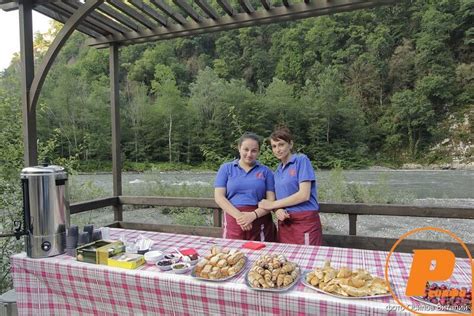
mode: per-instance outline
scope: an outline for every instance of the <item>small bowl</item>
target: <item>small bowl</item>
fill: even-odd
[[[164,259],[170,260],[174,263],[176,263],[180,260],[180,256],[177,255],[172,253],[169,253],[164,255]]]
[[[200,258],[197,256],[196,255],[195,259],[191,259],[193,258],[189,256],[184,256],[182,260],[183,262],[188,263],[193,266],[197,264],[199,262]]]
[[[180,262],[172,265],[171,267],[174,273],[180,274],[188,272],[191,266],[189,263],[181,262]]]
[[[170,260],[171,259],[160,259],[156,264],[156,265],[160,270],[164,271],[168,271],[172,269],[172,265],[175,263]]]
[[[144,254],[145,262],[146,260],[147,264],[151,264],[151,265],[155,264],[159,261],[163,259],[164,257],[163,253],[160,251],[156,250],[154,251],[150,251]]]

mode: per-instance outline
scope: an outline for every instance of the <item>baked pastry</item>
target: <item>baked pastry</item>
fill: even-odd
[[[363,269],[357,269],[353,271],[345,267],[341,268],[338,270],[332,267],[330,262],[327,260],[322,268],[316,268],[306,275],[306,281],[313,286],[318,288],[326,292],[346,296],[358,297],[379,295],[389,293],[388,285],[384,279],[372,276],[369,272]]]
[[[260,257],[252,266],[248,274],[248,282],[252,288],[279,288],[288,286],[294,283],[298,278],[300,274],[300,270],[295,263],[287,261],[283,255],[271,255],[267,254]]]

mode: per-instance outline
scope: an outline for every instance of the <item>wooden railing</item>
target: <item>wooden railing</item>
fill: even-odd
[[[331,246],[383,250],[389,250],[397,239],[363,236],[357,236],[357,215],[371,215],[417,217],[447,218],[474,220],[474,208],[460,208],[432,207],[406,205],[331,203],[320,203],[320,213],[348,214],[349,230],[348,235],[323,235],[326,244]],[[213,199],[205,198],[133,196],[120,196],[98,199],[71,205],[71,214],[111,206],[134,205],[205,208],[213,210],[213,227],[204,227],[169,225],[160,225],[156,224],[116,222],[110,226],[188,234],[214,236],[221,236],[222,212]],[[416,240],[406,240],[397,247],[397,251],[410,252],[414,249],[427,248],[448,248],[452,250],[459,256],[467,257],[465,250],[457,243]],[[474,254],[474,244],[467,244],[469,251]],[[122,218],[122,214],[115,214],[115,218]]]

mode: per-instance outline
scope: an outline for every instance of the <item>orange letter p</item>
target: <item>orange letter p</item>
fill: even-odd
[[[426,282],[429,281],[441,281],[449,279],[454,269],[455,263],[455,256],[451,251],[438,249],[436,250],[428,250],[414,250],[414,255],[406,290],[406,296],[423,296],[425,292]],[[431,265],[434,260],[435,264],[435,267],[431,269]]]

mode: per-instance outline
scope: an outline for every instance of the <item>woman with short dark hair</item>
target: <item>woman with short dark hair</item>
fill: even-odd
[[[316,185],[316,178],[315,173],[310,161],[305,154],[292,154],[293,144],[293,139],[289,129],[286,127],[279,127],[270,135],[270,140],[273,154],[281,161],[274,173],[276,201],[263,200],[257,205],[261,208],[267,210],[273,209],[278,220],[278,241],[284,243],[314,245],[322,245],[322,231],[319,213],[319,205],[317,200]]]

